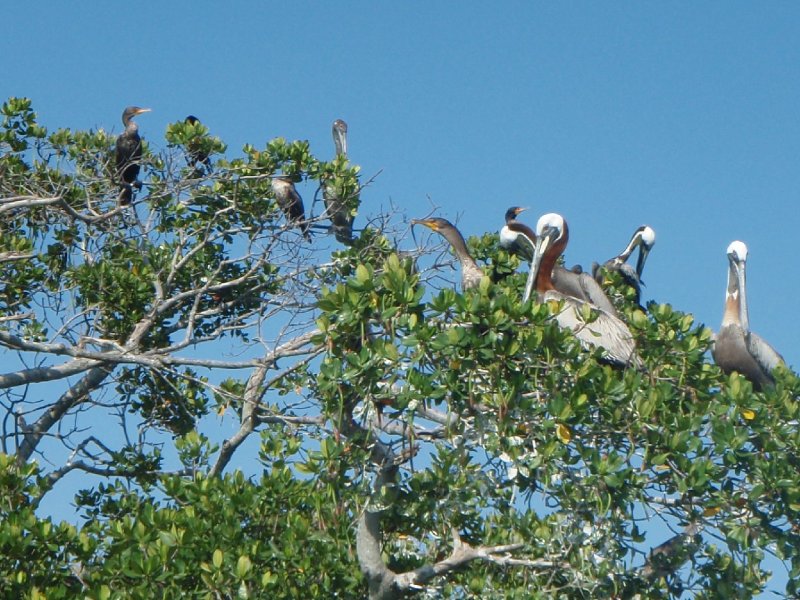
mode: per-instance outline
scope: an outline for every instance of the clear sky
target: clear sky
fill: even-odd
[[[505,208],[514,204],[532,207],[524,216],[533,224],[542,212],[562,212],[572,227],[567,262],[588,265],[619,253],[637,225],[650,224],[659,236],[645,273],[645,297],[670,302],[716,328],[721,318],[727,263],[724,252],[730,240],[741,239],[750,247],[748,279],[752,326],[794,365],[800,366],[799,323],[785,316],[800,292],[794,259],[800,195],[800,4],[738,2],[693,3],[397,3],[166,3],[77,3],[11,3],[4,8],[5,32],[0,41],[4,62],[0,96],[29,95],[47,127],[120,129],[120,110],[131,103],[154,109],[139,119],[142,135],[161,144],[166,125],[193,113],[237,153],[245,142],[258,146],[274,136],[309,140],[321,158],[333,153],[329,125],[338,116],[349,122],[349,153],[367,176],[383,171],[362,200],[365,214],[394,203],[410,217],[423,215],[433,204],[468,235],[499,229]]]
[[[795,318],[800,287],[795,260],[800,210],[800,2],[441,3],[417,2],[146,2],[8,3],[3,9],[1,97],[29,96],[46,127],[120,129],[121,110],[132,103],[154,109],[138,119],[142,135],[160,145],[167,124],[194,113],[237,154],[245,142],[261,147],[269,138],[308,139],[321,159],[333,154],[330,123],[340,117],[349,123],[349,155],[367,176],[383,171],[362,198],[362,211],[375,212],[392,202],[410,217],[427,215],[432,205],[469,235],[498,230],[508,205],[531,206],[526,219],[533,225],[542,212],[561,212],[571,225],[568,264],[606,260],[622,249],[637,226],[650,223],[659,236],[645,271],[645,298],[674,304],[716,329],[721,319],[727,264],[725,249],[736,238],[749,244],[748,288],[752,327],[779,350],[795,368],[800,367],[800,325]]]

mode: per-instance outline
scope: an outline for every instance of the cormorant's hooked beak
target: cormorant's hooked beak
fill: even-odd
[[[140,108],[135,111],[136,116],[137,115],[142,114],[142,113],[151,112],[152,109],[148,108]]]

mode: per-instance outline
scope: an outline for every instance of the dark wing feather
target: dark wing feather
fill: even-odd
[[[118,176],[122,181],[129,184],[135,182],[140,171],[140,161],[142,153],[141,137],[135,132],[124,132],[117,138],[116,145],[116,164]]]

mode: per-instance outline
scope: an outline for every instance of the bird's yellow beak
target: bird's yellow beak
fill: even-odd
[[[411,219],[411,225],[423,225],[429,228],[434,231],[438,231],[438,227],[435,222],[430,221],[426,219]]]

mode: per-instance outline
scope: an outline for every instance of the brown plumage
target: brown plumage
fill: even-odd
[[[419,224],[427,227],[443,236],[450,244],[461,265],[462,275],[462,290],[467,290],[478,286],[484,273],[470,255],[463,237],[459,230],[447,220],[442,218],[431,217],[423,219],[413,219],[410,224],[414,225]]]
[[[284,213],[288,221],[297,225],[300,229],[305,239],[310,241],[311,237],[309,230],[309,224],[305,217],[303,201],[290,178],[282,176],[272,178],[271,184],[277,203]]]
[[[584,347],[598,347],[604,350],[604,356],[609,362],[621,366],[642,367],[641,361],[636,353],[633,337],[627,326],[613,314],[588,301],[560,292],[555,288],[553,278],[553,269],[558,258],[567,246],[568,238],[568,230],[565,220],[559,214],[549,213],[539,219],[536,232],[537,239],[536,246],[524,297],[526,301],[530,296],[535,281],[538,302],[546,302],[552,300],[563,302],[563,307],[555,316],[560,326],[571,331]],[[597,313],[596,318],[588,323],[581,315],[581,308],[588,303]]]
[[[558,264],[554,264],[551,275],[554,289],[561,293],[590,303],[616,317],[617,311],[599,284],[577,264],[569,270]],[[518,248],[526,249],[520,252],[520,256],[527,257],[531,262],[537,241],[537,235],[525,224],[514,218],[523,210],[513,206],[506,212],[506,224],[500,232],[502,246],[511,247],[512,243]],[[567,240],[569,235],[567,223],[564,221],[564,239]]]
[[[353,242],[353,225],[354,217],[350,209],[350,198],[344,198],[332,181],[326,181],[323,186],[323,198],[326,209],[326,214],[331,222],[331,228],[337,241],[350,246]],[[341,119],[336,119],[333,124],[332,131],[335,148],[336,156],[347,157],[347,123]]]

